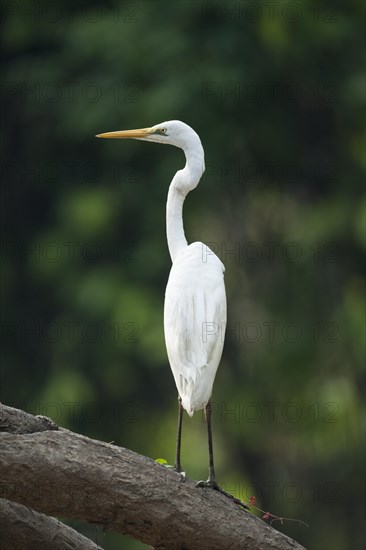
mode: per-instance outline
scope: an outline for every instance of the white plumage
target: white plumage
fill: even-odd
[[[166,290],[164,313],[164,328],[166,345],[170,364],[178,391],[184,408],[191,417],[195,411],[204,408],[211,396],[214,379],[221,358],[224,340],[223,332],[226,322],[226,306],[225,289],[223,277],[224,267],[220,260],[212,253],[208,253],[207,247],[197,241],[181,251],[174,261],[170,274]]]

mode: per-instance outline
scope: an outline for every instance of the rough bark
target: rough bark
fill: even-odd
[[[23,505],[0,498],[0,548],[3,550],[28,550],[32,548],[39,550],[57,549],[61,548],[69,550],[103,550],[99,546],[70,527],[62,523],[58,520],[35,511]]]
[[[180,481],[180,476],[175,472],[127,449],[91,439],[63,429],[50,429],[28,433],[32,422],[44,427],[44,420],[0,405],[0,442],[1,446],[0,465],[0,479],[3,497],[49,515],[94,523],[123,534],[128,534],[158,549],[176,550],[271,549],[286,550],[303,548],[300,544],[279,532],[240,507],[222,494],[208,488],[197,488],[192,480]],[[10,427],[16,422],[17,413],[22,417],[25,433],[20,433]],[[28,424],[23,415],[31,417]]]

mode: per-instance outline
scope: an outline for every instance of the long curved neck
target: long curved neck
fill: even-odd
[[[184,231],[183,222],[183,204],[187,194],[197,186],[205,168],[204,163],[204,154],[202,146],[199,140],[199,146],[196,145],[193,150],[185,150],[186,164],[184,168],[176,173],[170,185],[168,194],[166,212],[167,236],[169,252],[173,263],[177,256],[183,249],[187,247],[187,242]]]
[[[174,178],[169,188],[167,203],[166,217],[168,246],[171,258],[173,263],[179,252],[187,246],[187,242],[184,231],[183,222],[183,205],[185,197],[174,185]]]

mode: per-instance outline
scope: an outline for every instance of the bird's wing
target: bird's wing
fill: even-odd
[[[166,291],[164,314],[164,323],[165,337],[169,360],[176,384],[183,401],[183,407],[185,399],[192,412],[202,407],[211,396],[212,386],[221,357],[223,347],[226,324],[226,300],[223,276],[223,266],[219,259],[214,255],[203,263],[202,256],[201,243],[193,243],[175,261],[172,267]]]

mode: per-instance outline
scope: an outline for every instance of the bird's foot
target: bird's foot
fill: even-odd
[[[218,484],[215,480],[208,479],[207,481],[202,480],[196,483],[196,487],[207,487],[212,488],[219,491],[221,490]]]
[[[231,494],[221,488],[215,480],[208,479],[207,481],[199,481],[196,485],[196,487],[207,487],[212,488],[217,491],[234,501],[234,502],[242,507],[246,510],[250,510],[249,506],[248,506],[243,502],[239,499],[235,497]]]
[[[180,483],[185,482],[186,478],[186,472],[180,467],[176,467],[175,465],[174,469],[176,472],[180,474]]]

